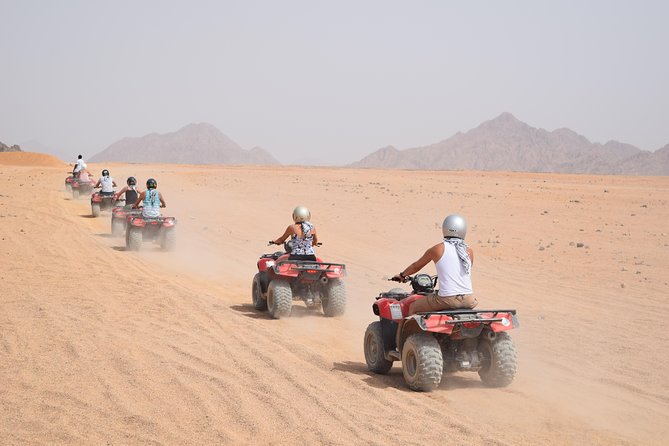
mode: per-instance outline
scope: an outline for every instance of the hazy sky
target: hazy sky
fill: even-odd
[[[567,126],[594,141],[620,140],[651,151],[669,143],[669,1],[660,1],[315,1],[54,1],[0,0],[0,141],[10,144],[33,140],[90,157],[122,137],[174,131],[191,122],[210,122],[246,149],[260,144],[283,162],[322,160],[337,164],[356,160],[380,147],[392,144],[401,149],[436,142],[508,110],[528,124],[550,130]]]

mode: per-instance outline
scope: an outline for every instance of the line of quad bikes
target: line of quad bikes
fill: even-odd
[[[476,310],[464,309],[422,312],[409,316],[409,306],[414,301],[435,292],[438,277],[425,274],[418,274],[406,278],[411,284],[410,292],[400,287],[376,295],[371,310],[379,318],[367,327],[363,340],[364,354],[369,371],[379,374],[388,374],[396,360],[401,362],[404,379],[409,388],[416,391],[430,391],[438,387],[444,374],[460,371],[477,372],[483,384],[490,387],[505,387],[513,381],[517,368],[517,356],[514,344],[508,332],[519,326],[516,309]],[[319,258],[315,262],[289,259],[291,248],[290,242],[285,242],[284,251],[262,254],[257,263],[258,271],[253,278],[251,292],[253,305],[256,310],[267,313],[274,319],[290,317],[294,302],[302,302],[308,309],[321,310],[325,317],[335,317],[344,314],[346,307],[346,291],[343,279],[346,275],[346,266],[340,263],[326,262]],[[93,183],[84,184],[69,176],[66,182],[66,189],[75,198],[91,192],[91,213],[95,218],[104,210],[112,210],[111,229],[113,234],[119,236],[125,235],[127,250],[140,251],[143,240],[157,242],[166,251],[175,248],[175,217],[163,217],[152,219],[142,218],[141,209],[132,209],[111,197],[93,191]]]
[[[68,176],[65,181],[65,187],[67,194],[71,193],[74,200],[90,194],[91,214],[94,218],[100,217],[103,211],[107,212],[111,211],[111,229],[112,235],[120,237],[125,235],[126,250],[133,251],[140,251],[144,242],[158,243],[163,250],[170,251],[176,247],[176,234],[175,229],[177,221],[174,217],[164,217],[150,218],[142,217],[142,208],[132,209],[132,203],[125,203],[124,199],[116,199],[114,194],[110,195],[104,195],[99,191],[94,191],[94,183],[90,181],[83,181],[73,176]]]

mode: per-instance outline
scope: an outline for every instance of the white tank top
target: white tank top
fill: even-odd
[[[471,274],[467,274],[464,266],[458,256],[455,246],[449,243],[444,242],[444,252],[442,256],[436,264],[436,268],[438,276],[439,290],[438,295],[443,297],[464,294],[472,294],[472,287]]]
[[[113,192],[114,191],[113,186],[113,179],[109,176],[102,176],[100,179],[101,187],[101,191],[107,193]]]

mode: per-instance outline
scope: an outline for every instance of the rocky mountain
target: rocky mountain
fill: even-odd
[[[391,146],[382,148],[349,166],[354,167],[445,170],[498,170],[542,172],[616,174],[669,175],[669,151],[666,147],[655,152],[643,151],[631,145],[611,140],[605,144],[593,143],[583,136],[569,129],[564,128],[551,131],[532,127],[516,118],[510,113],[503,114],[464,133],[460,132],[445,140],[428,146],[399,150]]]
[[[129,162],[152,163],[207,164],[280,164],[270,153],[260,147],[256,147],[250,150],[245,150],[214,126],[206,123],[198,124],[190,124],[173,133],[159,134],[155,133],[139,137],[125,138],[114,143],[104,150],[91,158],[90,162]]]
[[[16,145],[8,146],[0,141],[0,152],[20,152],[22,151],[19,145]]]

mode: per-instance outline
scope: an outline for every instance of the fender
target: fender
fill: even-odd
[[[265,272],[269,269],[270,269],[274,266],[276,262],[274,259],[268,258],[262,258],[258,260],[257,265],[259,271],[261,272]]]
[[[142,228],[146,226],[146,222],[140,217],[128,217],[128,223],[129,223],[133,226]]]
[[[94,203],[92,202],[98,203],[102,202],[102,198],[99,193],[93,193],[91,197],[91,202]]]
[[[165,218],[162,224],[163,227],[173,227],[175,226],[177,221],[176,220],[174,217],[165,217]]]

